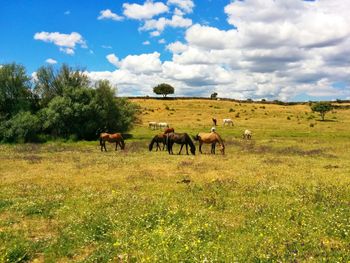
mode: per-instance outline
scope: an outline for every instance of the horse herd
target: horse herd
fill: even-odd
[[[169,154],[173,154],[173,146],[175,143],[181,145],[180,150],[178,154],[181,154],[184,145],[186,149],[186,153],[188,156],[188,146],[190,149],[191,154],[195,155],[196,148],[190,136],[186,133],[176,133],[174,128],[169,128],[167,124],[163,133],[158,134],[153,137],[149,145],[149,151],[152,151],[154,144],[156,144],[156,151],[160,150],[164,150],[166,147]],[[216,131],[213,127],[210,133],[206,133],[202,132],[193,137],[194,140],[199,142],[199,152],[202,153],[202,148],[203,144],[211,144],[211,153],[215,155],[216,144],[218,144],[221,154],[225,154],[225,147],[224,142],[221,137]],[[107,151],[106,146],[106,141],[111,143],[115,143],[115,150],[117,150],[118,146],[123,150],[125,148],[125,144],[124,139],[121,133],[116,133],[112,134],[106,133],[101,133],[99,138],[100,142],[101,151]],[[252,135],[252,132],[246,129],[243,134],[243,139],[251,139]],[[163,147],[161,148],[160,144],[163,144]]]

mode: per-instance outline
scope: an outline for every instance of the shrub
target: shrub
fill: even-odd
[[[38,117],[34,115],[27,111],[28,112],[21,112],[17,114],[9,120],[4,122],[0,127],[0,139],[6,142],[22,142],[37,141],[38,139],[37,135],[41,129],[40,121]]]

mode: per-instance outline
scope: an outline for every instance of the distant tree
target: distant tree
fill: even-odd
[[[216,99],[218,94],[218,93],[215,92],[211,94],[210,98],[212,99]]]
[[[17,114],[18,112],[30,110],[33,97],[30,87],[30,78],[26,74],[25,68],[23,66],[13,63],[11,64],[5,64],[0,67],[0,115],[3,118],[8,119]]]
[[[171,86],[171,85],[164,83],[158,85],[153,88],[153,92],[158,95],[163,95],[164,99],[168,94],[174,94],[174,87]]]
[[[317,112],[321,114],[320,115],[323,122],[324,121],[325,115],[327,112],[331,111],[333,107],[332,107],[331,103],[327,102],[318,102],[311,105],[311,109],[313,112]]]

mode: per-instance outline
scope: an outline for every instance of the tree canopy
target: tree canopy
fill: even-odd
[[[31,89],[31,78],[26,75],[24,67],[14,64],[10,64],[0,67],[0,120],[0,141],[14,142],[19,141],[37,141],[41,137],[85,139],[90,140],[97,138],[98,132],[124,132],[131,128],[136,118],[137,106],[122,98],[115,98],[116,89],[106,80],[99,81],[92,86],[87,76],[82,71],[63,65],[57,72],[51,67],[43,67],[38,70],[34,81],[34,90]]]
[[[320,115],[323,122],[325,118],[325,114],[330,111],[331,111],[333,107],[332,107],[331,103],[327,102],[319,102],[311,105],[311,109],[312,111],[320,113]]]
[[[164,83],[158,85],[153,88],[153,92],[158,95],[163,95],[164,99],[168,94],[174,94],[175,89],[171,85]]]

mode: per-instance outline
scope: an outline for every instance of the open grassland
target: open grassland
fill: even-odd
[[[107,145],[109,152],[101,153],[97,142],[59,142],[42,144],[0,145],[0,262],[175,262],[350,262],[350,110],[336,110],[327,114],[325,122],[318,121],[318,115],[311,112],[308,105],[287,106],[202,100],[132,100],[141,106],[140,121],[130,133],[134,136],[126,141],[126,150],[114,152],[112,145]],[[149,140],[158,132],[148,129],[148,121],[166,121],[179,132],[187,132],[191,135],[210,130],[212,117],[217,117],[219,126],[217,130],[225,140],[226,155],[169,155],[165,152],[148,152]],[[253,141],[243,141],[241,137],[244,128],[253,131]],[[222,118],[233,118],[234,127],[222,127]],[[210,149],[206,144],[204,151],[209,153]]]

